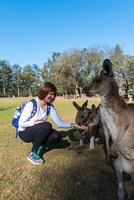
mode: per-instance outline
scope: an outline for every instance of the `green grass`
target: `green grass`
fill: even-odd
[[[84,150],[80,152],[75,149],[76,142],[70,141],[71,143],[72,149],[68,148],[62,149],[55,149],[46,153],[44,157],[47,163],[41,166],[34,166],[26,160],[26,157],[31,148],[31,144],[24,143],[20,140],[15,138],[15,129],[11,125],[12,116],[15,109],[25,98],[0,99],[0,128],[1,126],[0,135],[0,200],[116,200],[116,177],[111,167],[106,165],[104,152],[103,149],[103,145],[97,145],[94,151],[88,152]],[[57,98],[55,102],[56,107],[62,119],[66,121],[74,122],[76,111],[72,104],[72,100],[61,99]],[[129,200],[133,200],[134,189],[133,184],[129,181],[125,181],[125,185],[129,195]],[[94,103],[98,104],[98,100],[92,97],[89,102],[90,104]],[[85,100],[79,100],[75,100],[81,105]],[[57,127],[53,124],[54,128]]]

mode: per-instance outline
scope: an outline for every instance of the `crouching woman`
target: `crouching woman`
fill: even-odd
[[[45,148],[44,144],[51,143],[55,143],[57,142],[59,137],[57,131],[53,129],[51,123],[47,122],[48,114],[48,107],[49,109],[49,113],[54,122],[58,127],[63,128],[68,128],[75,127],[81,129],[86,129],[86,127],[84,126],[79,126],[76,124],[62,121],[59,116],[54,105],[52,103],[55,99],[57,91],[56,87],[50,82],[46,82],[42,84],[38,90],[37,98],[35,99],[37,106],[36,112],[32,118],[31,114],[33,110],[33,103],[30,101],[27,103],[23,110],[19,120],[19,129],[18,127],[19,132],[19,136],[22,141],[27,142],[32,142],[32,148],[27,158],[31,163],[38,165],[44,164],[44,160],[41,155],[43,148]]]

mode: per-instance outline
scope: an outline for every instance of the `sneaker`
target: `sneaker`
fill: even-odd
[[[37,153],[33,152],[32,152],[28,155],[27,160],[29,160],[32,164],[39,165],[40,165],[44,163],[46,161],[40,157]]]

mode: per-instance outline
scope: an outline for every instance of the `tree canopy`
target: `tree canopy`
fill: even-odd
[[[29,95],[35,96],[38,87],[42,82],[49,81],[53,82],[56,86],[58,91],[58,95],[68,95],[73,94],[77,95],[77,94],[81,95],[82,88],[87,82],[91,80],[93,76],[99,73],[101,69],[103,60],[107,57],[111,59],[116,77],[120,88],[125,91],[125,95],[130,91],[134,94],[134,56],[126,55],[118,43],[115,47],[107,50],[94,48],[75,49],[61,53],[62,52],[53,52],[51,57],[45,62],[42,68],[35,64],[31,65],[27,65],[23,67],[16,64],[12,65],[6,60],[0,60],[0,97],[15,96],[31,96]]]

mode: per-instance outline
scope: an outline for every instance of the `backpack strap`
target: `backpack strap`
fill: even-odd
[[[47,117],[50,113],[50,111],[52,104],[51,103],[47,103]]]
[[[18,138],[19,136],[19,132],[17,128],[16,131],[16,136],[14,137]]]
[[[37,103],[35,99],[30,99],[32,100],[28,101],[33,103],[33,108],[30,118],[31,118],[36,114],[37,110]]]

